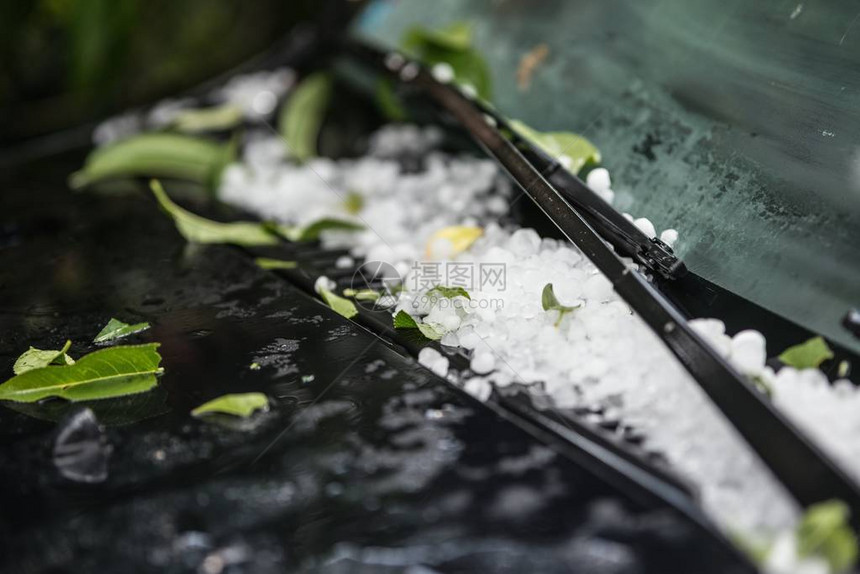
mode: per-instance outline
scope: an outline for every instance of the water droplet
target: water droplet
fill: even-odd
[[[424,415],[426,419],[431,420],[437,420],[442,418],[445,416],[445,412],[439,409],[427,409]]]
[[[190,332],[189,333],[190,337],[199,338],[205,337],[211,335],[214,331],[207,329],[197,329]]]
[[[397,71],[404,65],[405,61],[404,57],[400,54],[396,52],[392,52],[386,55],[385,64],[388,69],[392,71]]]
[[[410,81],[416,78],[419,72],[419,66],[413,62],[411,62],[403,67],[400,72],[400,76],[401,80],[406,81]]]

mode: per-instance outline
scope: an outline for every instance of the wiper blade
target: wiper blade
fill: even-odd
[[[521,136],[503,117],[490,107],[478,102],[478,107],[508,133],[512,142],[525,158],[583,217],[601,236],[612,244],[616,251],[629,257],[652,272],[666,279],[675,279],[684,276],[687,272],[686,266],[674,253],[671,247],[660,239],[647,237],[639,228],[608,204],[586,185],[582,180],[565,168],[560,162]]]
[[[686,317],[650,282],[638,271],[627,266],[575,206],[543,176],[534,164],[497,128],[495,119],[487,117],[472,98],[466,96],[457,88],[438,82],[423,66],[400,55],[396,58],[366,44],[348,45],[348,52],[427,94],[463,127],[479,145],[502,166],[563,234],[585,254],[612,284],[614,289],[648,325],[670,350],[704,391],[800,504],[806,506],[832,498],[842,499],[851,509],[853,525],[860,526],[860,488],[847,474],[801,432],[734,368],[688,325]]]

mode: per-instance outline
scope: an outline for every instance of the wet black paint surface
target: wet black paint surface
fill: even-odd
[[[63,403],[0,409],[0,571],[335,572],[721,572],[744,571],[744,565],[676,514],[621,493],[559,456],[373,337],[275,276],[255,269],[244,255],[227,247],[187,247],[145,194],[107,198],[67,193],[61,181],[79,160],[70,157],[7,171],[0,201],[0,368],[10,376],[13,360],[30,345],[53,349],[69,338],[76,357],[97,348],[89,342],[112,315],[126,321],[150,321],[154,327],[126,342],[160,341],[165,372],[156,391],[134,397],[91,403],[112,448],[107,481],[90,486],[63,479],[50,459],[57,423],[70,408]],[[241,430],[191,418],[190,409],[224,392],[264,391],[273,401],[272,409]]]

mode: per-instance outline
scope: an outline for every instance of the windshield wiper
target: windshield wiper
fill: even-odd
[[[860,525],[860,488],[847,474],[801,432],[763,395],[688,325],[687,318],[641,273],[626,264],[589,221],[599,216],[577,207],[580,202],[567,199],[568,193],[555,188],[540,171],[547,169],[550,177],[565,170],[547,165],[536,165],[499,130],[495,117],[488,117],[472,98],[465,95],[456,87],[438,82],[422,65],[394,52],[384,52],[365,43],[349,43],[346,52],[385,72],[403,84],[413,86],[432,99],[491,156],[499,163],[560,231],[587,256],[612,284],[615,290],[661,339],[704,391],[800,504],[806,506],[832,498],[842,499],[851,509],[854,526]],[[581,182],[572,175],[566,182]],[[636,234],[623,234],[624,239],[631,239]],[[534,159],[534,146],[528,154]]]
[[[499,113],[478,101],[477,106],[486,114],[490,116],[503,131],[508,133],[512,142],[525,158],[556,190],[569,203],[580,212],[583,217],[605,240],[609,241],[618,252],[628,256],[653,273],[665,279],[676,279],[684,276],[687,272],[685,265],[674,253],[670,246],[658,238],[650,238],[631,222],[602,199],[580,179],[565,168],[559,161],[525,139]]]

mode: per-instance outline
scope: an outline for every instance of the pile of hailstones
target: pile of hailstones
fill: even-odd
[[[651,448],[658,449],[700,486],[704,505],[724,522],[752,530],[760,526],[772,532],[794,522],[797,511],[753,456],[699,391],[694,382],[656,336],[614,291],[608,280],[570,243],[540,237],[534,230],[502,228],[494,222],[506,213],[513,196],[498,196],[499,177],[491,163],[473,158],[454,158],[433,150],[439,133],[405,126],[384,128],[373,137],[372,154],[352,161],[313,160],[301,166],[285,160],[281,142],[261,138],[246,148],[243,164],[230,167],[222,180],[221,199],[267,218],[296,225],[321,217],[345,217],[341,199],[346,192],[360,193],[364,203],[359,217],[368,229],[353,234],[323,233],[324,247],[349,247],[353,258],[387,261],[405,275],[404,290],[392,312],[405,311],[440,334],[442,346],[467,348],[471,354],[470,373],[464,383],[466,390],[484,401],[494,387],[502,391],[516,383],[547,396],[559,407],[600,405],[645,432]],[[720,320],[694,320],[691,325],[743,374],[771,388],[772,399],[858,477],[860,470],[860,395],[847,379],[831,385],[819,370],[783,367],[777,374],[766,365],[765,339],[755,331],[743,331],[730,338]],[[427,289],[411,288],[415,264],[429,257],[440,262],[505,264],[505,286],[479,284],[468,289],[469,297],[427,297]],[[485,232],[469,249],[459,253],[433,236],[441,227],[479,225]],[[440,375],[455,379],[446,356],[428,347],[420,353],[420,362]],[[610,203],[614,195],[607,170],[595,169],[588,176],[588,185]],[[403,172],[396,158],[403,149],[421,150],[426,168],[419,172]],[[551,282],[557,299],[571,312],[542,309],[541,292]],[[657,234],[650,221],[626,216],[651,238]],[[659,235],[670,246],[679,235],[670,228]]]

